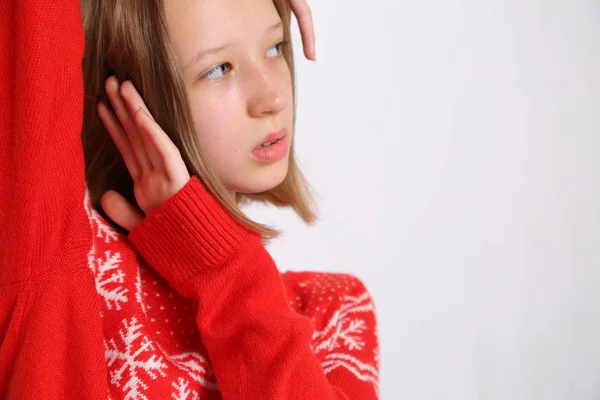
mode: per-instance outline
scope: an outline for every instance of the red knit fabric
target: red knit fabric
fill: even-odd
[[[80,62],[84,45],[77,0],[7,0],[0,2],[0,164],[0,399],[120,399],[377,399],[378,376],[378,342],[373,303],[360,280],[348,275],[305,272],[280,274],[258,237],[232,219],[194,177],[180,192],[145,218],[127,237],[118,233],[91,207],[84,182],[84,168],[80,137],[82,106],[82,80]]]

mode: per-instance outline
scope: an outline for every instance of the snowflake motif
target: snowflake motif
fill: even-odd
[[[208,360],[199,353],[195,352],[184,352],[176,354],[169,354],[159,347],[162,352],[166,356],[167,360],[186,373],[191,378],[202,386],[211,389],[219,390],[219,388],[212,369]]]
[[[117,310],[121,309],[121,303],[127,302],[126,294],[128,290],[123,288],[124,278],[125,276],[119,266],[121,259],[120,253],[116,253],[112,255],[108,252],[105,252],[106,259],[96,258],[97,249],[95,240],[92,240],[92,245],[88,254],[88,265],[93,274],[95,279],[95,283],[98,294],[104,298],[107,307],[110,311],[114,306]],[[111,239],[118,240],[118,234],[109,226],[104,223],[101,217],[92,207],[90,201],[89,191],[86,190],[84,198],[84,208],[87,214],[92,231],[97,230],[97,237],[104,238],[107,244]],[[99,312],[102,318],[103,312]],[[108,272],[110,275],[106,276]]]
[[[355,319],[343,318],[336,320],[336,315],[334,315],[332,319],[336,324],[335,329],[329,338],[323,340],[315,347],[314,351],[318,352],[324,349],[331,351],[344,345],[349,351],[356,350],[362,350],[365,344],[365,342],[361,340],[361,335],[366,328],[364,320],[356,318]]]
[[[104,252],[104,258],[99,257],[95,257],[96,250],[94,246],[88,255],[88,264],[94,275],[97,293],[104,298],[107,309],[112,310],[113,304],[117,311],[121,309],[121,303],[125,303],[129,300],[126,295],[128,289],[122,286],[125,280],[125,275],[120,268],[121,256],[119,252],[112,254],[108,250]]]
[[[356,317],[356,314],[374,312],[374,306],[367,292],[357,297],[347,295],[343,297],[344,303],[333,315],[323,330],[314,333],[311,347],[315,354],[326,352],[322,365],[326,375],[337,368],[344,368],[362,381],[370,381],[378,390],[378,371],[375,366],[361,361],[350,353],[356,350],[361,351],[365,345],[361,335],[368,329],[364,320]],[[335,353],[336,348],[340,351]]]
[[[105,243],[109,243],[112,240],[117,241],[120,235],[108,224],[107,224],[95,210],[92,210],[92,219],[97,225],[97,230],[96,237],[103,238]]]
[[[370,381],[375,387],[376,391],[378,391],[378,370],[373,365],[362,362],[355,357],[342,353],[331,353],[325,357],[322,363],[323,370],[326,375],[336,369],[341,367],[344,368],[353,374],[358,379],[365,382]]]
[[[198,400],[199,398],[198,393],[192,389],[188,389],[189,382],[180,377],[177,382],[172,382],[172,385],[175,390],[171,395],[175,400]],[[188,399],[191,394],[192,397]]]
[[[345,295],[344,298],[345,303],[335,312],[324,329],[313,334],[314,352],[318,353],[322,350],[326,350],[330,351],[343,346],[347,347],[348,351],[357,350],[361,350],[365,344],[361,339],[361,335],[366,328],[364,320],[357,318],[350,318],[351,314],[370,312],[374,312],[374,307],[367,292],[362,295],[358,297]]]
[[[168,366],[163,361],[162,357],[158,357],[154,354],[155,348],[153,344],[147,336],[143,336],[139,344],[136,343],[142,334],[138,330],[143,326],[137,323],[136,317],[132,317],[129,322],[124,319],[123,324],[126,330],[119,330],[120,342],[124,343],[125,348],[121,351],[113,339],[105,343],[105,355],[110,373],[110,383],[123,390],[126,394],[125,399],[139,400],[137,399],[148,400],[147,396],[142,392],[149,388],[138,374],[138,370],[143,370],[152,380],[156,379],[159,373],[163,378],[167,376],[164,371]],[[123,386],[124,374],[129,374],[124,385]],[[152,354],[149,359],[145,353]]]

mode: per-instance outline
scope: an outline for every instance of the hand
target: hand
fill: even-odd
[[[310,7],[308,5],[307,0],[289,0],[290,6],[298,21],[303,43],[303,47],[306,58],[311,60],[316,61],[315,37],[312,14]]]
[[[134,183],[134,194],[137,202],[145,215],[141,213],[121,195],[115,191],[108,191],[101,198],[102,208],[111,219],[128,231],[132,230],[150,213],[182,189],[191,178],[178,149],[166,134],[150,115],[141,97],[131,82],[127,81],[120,85],[116,77],[112,76],[105,81],[106,92],[116,115],[103,103],[98,103],[98,113],[100,118],[121,154]]]

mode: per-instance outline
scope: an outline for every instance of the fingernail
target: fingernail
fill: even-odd
[[[143,107],[139,106],[137,110],[136,111],[136,112],[139,111],[143,112],[146,116],[147,117],[152,120],[154,121],[154,119],[152,117]]]
[[[139,112],[144,115],[144,117],[148,118],[148,114],[145,111],[140,105],[136,111],[136,113]]]

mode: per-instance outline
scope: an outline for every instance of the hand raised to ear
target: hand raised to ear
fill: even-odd
[[[119,150],[134,181],[134,193],[137,203],[145,214],[141,213],[121,195],[114,191],[109,191],[102,196],[101,203],[103,209],[110,218],[125,229],[131,231],[147,215],[182,189],[191,178],[178,149],[149,113],[140,95],[129,80],[120,85],[116,77],[112,76],[105,81],[106,91],[113,109],[114,113],[103,103],[98,103],[98,115]]]

